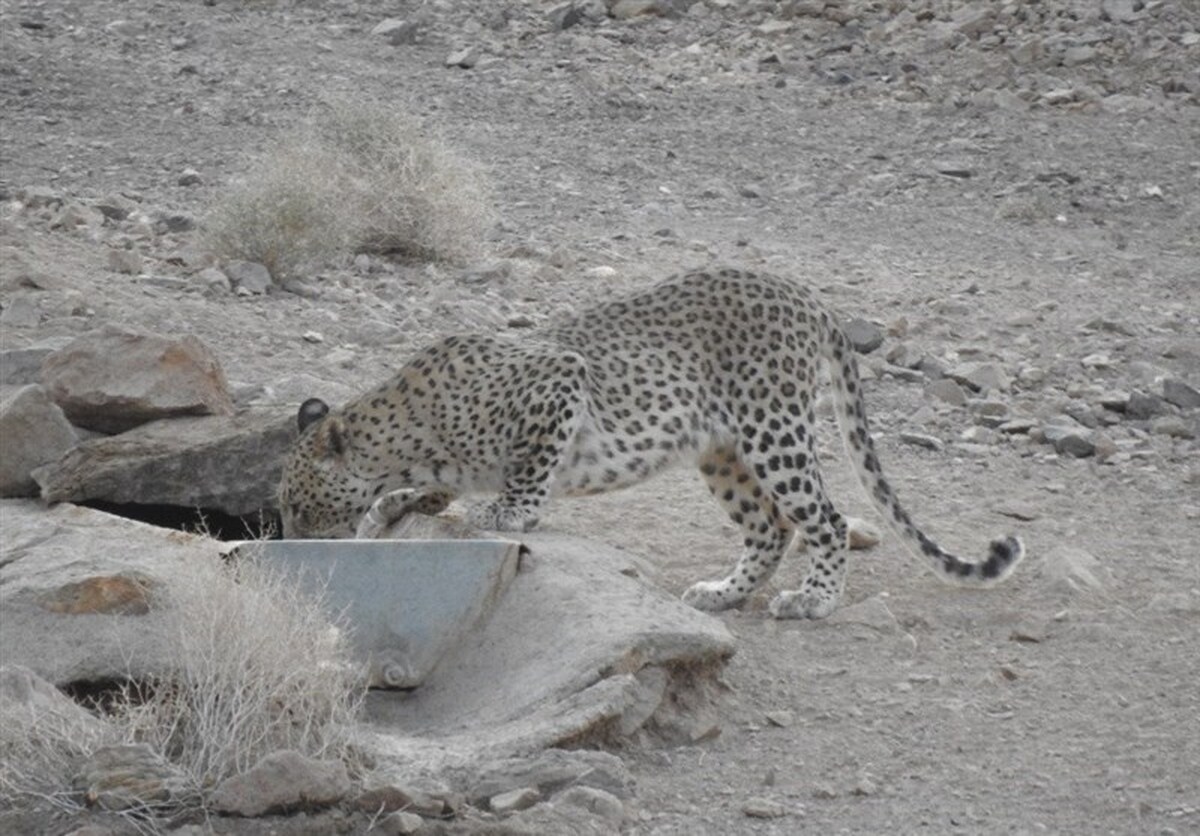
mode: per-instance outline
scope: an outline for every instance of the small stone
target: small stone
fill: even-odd
[[[743,814],[751,818],[772,819],[785,817],[788,813],[787,808],[779,802],[773,800],[755,797],[748,800],[742,805]]]
[[[136,251],[128,249],[109,249],[107,253],[107,265],[109,270],[120,274],[135,275],[140,273],[142,269],[142,258]]]
[[[863,354],[867,354],[879,348],[884,339],[884,332],[880,326],[861,318],[854,318],[842,324],[842,329],[856,351]]]
[[[1096,353],[1083,357],[1080,362],[1085,368],[1097,370],[1104,370],[1113,368],[1113,363],[1111,359],[1107,354],[1100,353]]]
[[[183,170],[177,180],[177,185],[188,187],[202,184],[203,180],[199,172],[195,169],[190,167]]]
[[[1095,451],[1094,434],[1090,429],[1076,425],[1052,424],[1042,427],[1042,433],[1047,443],[1051,443],[1059,454],[1066,455],[1077,458],[1083,458],[1093,455]]]
[[[999,443],[1001,437],[999,433],[989,428],[982,426],[973,426],[963,431],[959,437],[960,441],[971,444],[992,445]]]
[[[538,789],[533,787],[524,787],[505,792],[492,797],[489,801],[489,806],[492,811],[498,814],[503,815],[527,809],[540,801],[542,796]]]
[[[585,20],[585,16],[581,8],[574,2],[566,2],[552,8],[547,14],[551,27],[556,31],[562,31],[580,24]]]
[[[1014,418],[999,425],[997,428],[1000,432],[1007,434],[1027,434],[1038,425],[1036,420],[1025,418]]]
[[[1146,420],[1162,414],[1166,411],[1164,400],[1156,395],[1135,391],[1130,396],[1126,404],[1125,415],[1129,418],[1137,420]]]
[[[926,396],[935,398],[953,406],[961,407],[966,405],[968,397],[960,385],[949,377],[933,381],[924,388]]]
[[[424,819],[415,813],[404,811],[398,811],[390,814],[377,823],[376,828],[383,834],[394,834],[398,836],[410,836],[419,832],[424,825]]]
[[[1089,63],[1096,59],[1099,53],[1094,47],[1086,46],[1075,46],[1067,48],[1064,52],[1062,60],[1064,66],[1071,67]]]
[[[393,18],[389,18],[382,21],[372,29],[370,34],[382,39],[392,46],[397,46],[416,43],[421,28],[418,21]]]
[[[310,330],[303,333],[302,339],[307,342],[316,344],[323,343],[324,339],[323,335],[318,332]]]
[[[848,548],[855,550],[863,550],[871,548],[879,544],[881,536],[877,527],[860,518],[846,516]]]
[[[1101,0],[1101,17],[1112,22],[1123,23],[1132,23],[1142,18],[1142,13],[1135,9],[1144,8],[1144,4],[1139,0]]]
[[[195,274],[195,280],[201,284],[209,291],[224,292],[228,292],[232,290],[232,284],[228,276],[220,269],[216,267],[207,267]]]
[[[623,20],[646,15],[666,15],[670,10],[670,3],[666,0],[617,0],[610,8],[609,13],[614,19]]]
[[[216,812],[251,817],[260,816],[268,813],[325,807],[338,803],[350,793],[351,785],[345,766],[339,761],[313,759],[293,750],[280,750],[267,755],[247,771],[222,781],[213,792],[210,801]]]
[[[794,712],[785,710],[767,712],[765,715],[766,720],[772,725],[782,728],[788,728],[794,724]]]
[[[1193,409],[1200,408],[1200,390],[1188,383],[1176,378],[1165,378],[1162,383],[1163,397],[1166,401],[1182,409]]]
[[[911,432],[901,432],[898,437],[902,442],[934,451],[939,452],[944,448],[944,444],[941,440],[934,436]]]
[[[170,800],[182,785],[181,777],[175,769],[146,744],[121,744],[102,746],[95,750],[82,766],[72,782],[75,789],[84,793],[84,799],[106,810],[134,809]]]
[[[156,231],[163,233],[176,233],[192,231],[196,228],[196,221],[192,216],[182,213],[167,213],[158,218],[155,225]]]
[[[137,203],[119,194],[114,194],[95,202],[94,207],[103,215],[111,220],[122,221],[129,217],[137,208]]]
[[[585,786],[575,786],[567,789],[555,796],[554,800],[555,804],[574,806],[615,824],[619,824],[627,817],[623,802],[614,795],[603,790]]]
[[[445,66],[450,67],[456,67],[464,69],[471,69],[477,64],[481,54],[481,50],[476,46],[470,46],[451,53],[445,60]]]
[[[836,789],[830,784],[825,783],[817,785],[813,788],[812,795],[815,799],[828,800],[836,799],[839,795]]]
[[[1158,435],[1165,435],[1177,438],[1188,439],[1195,437],[1195,432],[1181,416],[1169,415],[1154,419],[1151,425],[1151,431]]]
[[[941,160],[935,162],[933,166],[935,172],[952,178],[963,179],[971,178],[975,173],[974,167],[964,161],[956,160]]]
[[[850,624],[865,626],[883,634],[891,634],[900,632],[899,622],[881,597],[877,595],[859,602],[839,608],[824,620],[829,625]]]
[[[432,817],[441,817],[447,812],[445,799],[411,787],[402,787],[389,784],[370,788],[361,793],[354,803],[357,808],[369,814],[407,811],[421,816]]]
[[[243,261],[229,262],[225,267],[225,273],[235,289],[257,295],[266,294],[272,285],[272,277],[267,267],[260,263]]]
[[[1012,380],[999,364],[986,362],[964,364],[951,369],[947,374],[952,380],[980,391],[1007,391],[1011,386]]]

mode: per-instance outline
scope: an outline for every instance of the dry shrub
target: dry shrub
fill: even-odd
[[[281,149],[260,161],[244,180],[233,186],[207,216],[205,227],[208,248],[227,260],[242,260],[262,263],[277,278],[337,257],[352,246],[355,234],[350,218],[343,209],[344,195],[340,188],[341,173],[335,160],[320,149],[294,146]]]
[[[352,735],[366,680],[352,660],[346,632],[333,624],[322,602],[285,573],[245,556],[229,567],[216,560],[193,564],[169,586],[169,606],[173,616],[168,642],[175,669],[138,689],[145,698],[124,700],[115,717],[130,739],[148,743],[180,768],[196,791],[209,790],[223,779],[247,770],[269,752],[289,748],[314,757],[349,760],[352,753]]]
[[[464,262],[474,256],[494,219],[489,186],[483,170],[425,132],[409,118],[379,103],[355,101],[329,104],[313,117],[299,138],[285,144],[261,160],[242,184],[231,190],[211,211],[207,220],[209,246],[224,258],[260,261],[278,278],[323,261],[332,261],[355,252],[393,253],[403,257],[452,262]]]
[[[224,779],[248,769],[269,752],[287,748],[318,758],[339,759],[358,772],[353,737],[367,679],[352,659],[345,631],[332,624],[323,602],[280,571],[248,557],[229,567],[217,559],[191,563],[172,574],[163,593],[168,615],[167,646],[174,668],[156,677],[130,684],[106,703],[101,717],[63,699],[50,685],[35,679],[34,699],[13,699],[10,682],[28,691],[20,677],[0,676],[0,796],[5,805],[45,802],[69,811],[80,810],[82,800],[70,783],[85,759],[103,744],[143,742],[179,770],[182,780],[174,805],[185,808],[203,807],[208,794]],[[130,812],[139,815],[167,812],[164,805]]]

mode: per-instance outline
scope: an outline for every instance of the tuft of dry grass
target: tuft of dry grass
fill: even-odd
[[[347,632],[332,620],[323,601],[297,584],[295,578],[254,559],[252,545],[244,548],[251,553],[229,566],[219,559],[193,562],[166,579],[162,600],[169,615],[167,643],[173,668],[153,678],[129,684],[98,716],[63,699],[52,687],[34,678],[34,698],[16,698],[9,687],[0,688],[0,794],[9,806],[23,799],[77,812],[84,801],[70,786],[82,762],[103,744],[142,742],[176,768],[181,776],[179,792],[170,804],[134,811],[137,815],[160,814],[169,808],[204,808],[208,794],[224,779],[247,770],[266,754],[287,747],[316,758],[339,759],[359,773],[353,736],[367,681],[359,664],[353,662]],[[18,676],[16,687],[30,690]]]
[[[495,218],[489,182],[483,169],[425,131],[410,118],[380,103],[359,100],[330,103],[315,114],[298,137],[283,143],[256,163],[242,183],[229,190],[212,208],[206,220],[208,245],[219,257],[262,262],[276,278],[359,252],[391,253],[406,258],[459,263],[474,258]]]

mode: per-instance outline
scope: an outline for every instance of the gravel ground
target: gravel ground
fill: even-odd
[[[878,324],[885,341],[867,357],[869,405],[885,468],[916,519],[947,547],[981,557],[987,537],[1013,530],[1025,538],[1030,556],[1008,586],[976,594],[940,587],[890,538],[854,558],[843,617],[831,623],[776,623],[762,601],[724,617],[738,639],[721,736],[692,745],[625,750],[639,785],[628,833],[965,832],[1184,833],[1200,831],[1200,668],[1195,649],[1200,616],[1200,412],[1164,399],[1164,379],[1200,387],[1200,10],[1192,3],[1055,0],[1033,4],[707,1],[675,15],[604,16],[602,3],[575,3],[578,23],[562,30],[563,9],[549,3],[183,3],[99,0],[83,4],[0,1],[3,124],[0,315],[5,348],[65,337],[109,321],[198,336],[217,352],[242,401],[338,400],[377,380],[432,335],[535,321],[677,270],[723,261],[805,277],[836,310]],[[168,218],[202,219],[205,207],[323,99],[368,94],[413,115],[491,172],[500,222],[478,263],[465,268],[365,260],[306,276],[317,293],[246,296],[206,290],[197,280],[196,232],[168,230]],[[543,523],[647,555],[672,592],[727,570],[739,540],[693,473],[678,471],[635,490],[557,505]],[[928,384],[975,363],[1000,376],[963,407],[945,402]],[[827,483],[847,513],[868,516],[825,418]],[[63,216],[119,194],[142,213],[120,224]],[[386,15],[419,21],[417,42],[394,46],[370,32]],[[1041,440],[1045,430],[1064,425],[1094,448],[1080,458]],[[139,276],[108,270],[110,249],[130,249],[144,258]],[[446,66],[449,54],[476,47],[472,67]],[[794,586],[803,568],[793,560],[776,583]],[[1025,421],[1025,431],[1004,432],[999,420]]]

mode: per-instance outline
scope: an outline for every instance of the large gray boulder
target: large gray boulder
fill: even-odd
[[[38,486],[30,473],[36,468],[59,457],[78,443],[78,434],[61,410],[50,398],[41,385],[31,384],[20,389],[0,404],[0,497],[37,496]]]
[[[283,458],[297,433],[292,409],[272,408],[242,412],[237,415],[182,418],[152,422],[116,436],[93,439],[77,446],[59,460],[35,470],[32,475],[40,487],[42,498],[49,502],[105,501],[114,503],[163,504],[214,510],[241,517],[275,505]]]
[[[184,415],[232,414],[234,410],[225,376],[215,356],[198,339],[188,336],[178,339],[108,325],[80,336],[45,359],[40,373],[43,384],[75,425],[107,433],[119,433],[155,419]]]

